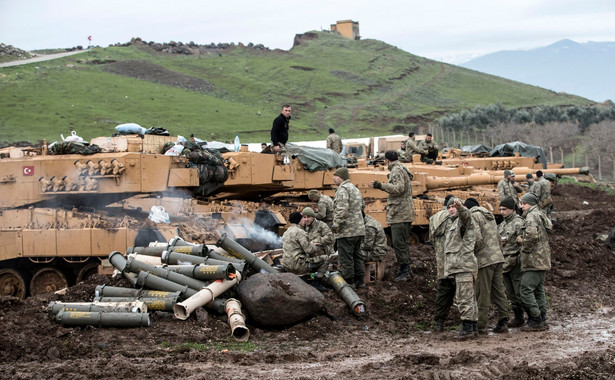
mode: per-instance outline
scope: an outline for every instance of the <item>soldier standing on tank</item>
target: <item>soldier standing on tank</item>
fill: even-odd
[[[334,183],[338,186],[335,194],[334,205],[335,207],[334,216],[331,229],[335,235],[338,254],[338,261],[340,265],[342,276],[347,283],[356,288],[361,288],[365,286],[364,281],[364,261],[360,251],[361,242],[365,234],[365,228],[362,215],[362,211],[364,206],[364,202],[360,192],[349,180],[349,173],[347,168],[341,167],[335,171],[333,178]]]
[[[518,194],[524,190],[514,181],[514,172],[510,170],[505,170],[503,179],[499,181],[497,186],[499,198],[500,201],[507,197],[511,197],[515,203],[515,210],[519,210],[519,198]]]
[[[480,206],[475,198],[468,198],[464,204],[470,211],[475,225],[475,241],[474,254],[477,260],[478,268],[478,273],[475,285],[475,293],[477,298],[478,314],[478,321],[477,326],[479,334],[486,335],[490,308],[492,300],[496,307],[497,324],[492,331],[496,333],[507,332],[508,314],[509,306],[503,282],[502,269],[505,260],[500,247],[501,241],[494,215],[485,208]]]
[[[435,252],[437,276],[436,303],[434,317],[435,324],[434,329],[435,332],[442,332],[444,327],[444,323],[447,318],[451,305],[452,307],[455,291],[455,283],[454,279],[445,274],[444,265],[445,267],[445,253],[446,231],[447,221],[450,217],[446,206],[452,195],[448,194],[445,198],[443,205],[443,209],[430,217],[429,226],[430,242],[431,240]]]
[[[499,209],[504,220],[498,226],[498,231],[501,239],[502,251],[505,261],[504,265],[502,269],[504,285],[506,289],[507,297],[511,304],[514,315],[514,319],[508,323],[508,327],[519,327],[525,324],[523,306],[520,296],[520,286],[522,274],[521,269],[520,258],[519,258],[521,246],[517,241],[517,237],[522,236],[525,223],[523,219],[514,210],[515,205],[512,198],[508,197],[501,201]]]
[[[375,189],[379,189],[388,193],[386,211],[386,222],[390,226],[391,230],[392,245],[395,251],[397,260],[400,265],[399,272],[395,280],[399,281],[410,279],[410,251],[409,240],[411,225],[415,218],[414,204],[412,198],[412,192],[411,181],[413,177],[412,173],[402,164],[398,160],[398,156],[395,151],[391,150],[385,153],[385,162],[390,172],[388,176],[388,183],[382,183],[379,181],[372,181],[369,185]]]
[[[308,191],[308,197],[312,202],[317,202],[317,206],[316,219],[324,222],[329,226],[331,226],[333,222],[334,208],[334,202],[332,198],[324,194],[319,193],[317,190],[313,189]]]
[[[541,212],[538,207],[538,197],[532,193],[526,193],[521,199],[521,206],[525,220],[524,234],[516,239],[521,245],[520,257],[522,274],[520,286],[520,296],[525,309],[529,315],[527,324],[520,329],[523,331],[539,331],[549,327],[546,323],[546,297],[544,287],[546,272],[551,268],[550,249],[547,233],[552,232],[552,223],[545,213]]]
[[[282,106],[280,115],[274,119],[272,126],[271,133],[270,131],[273,152],[277,154],[286,153],[286,148],[285,146],[288,140],[289,136],[289,123],[291,119],[291,106],[287,104]]]
[[[449,216],[442,224],[441,228],[445,231],[444,242],[444,276],[455,281],[454,292],[450,291],[447,295],[450,303],[455,297],[462,322],[462,327],[459,333],[458,338],[470,338],[475,337],[478,315],[477,304],[474,289],[475,276],[478,269],[476,257],[474,256],[475,234],[475,229],[470,211],[464,207],[460,200],[452,197],[447,203],[447,209]]]
[[[325,254],[329,255],[333,254],[333,247],[334,241],[333,234],[328,226],[323,222],[315,219],[316,215],[312,208],[306,206],[301,213],[303,218],[302,222],[305,230],[307,232],[310,243],[320,246]]]
[[[336,134],[335,133],[334,129],[330,128],[329,129],[329,136],[327,137],[326,148],[334,151],[339,154],[342,152],[343,146],[342,140],[340,136]]]

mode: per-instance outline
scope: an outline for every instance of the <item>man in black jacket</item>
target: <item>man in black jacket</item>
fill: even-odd
[[[271,138],[273,151],[277,154],[282,153],[286,151],[285,146],[288,140],[288,136],[289,124],[291,117],[291,106],[287,104],[282,106],[281,114],[275,119],[274,119],[271,131]]]

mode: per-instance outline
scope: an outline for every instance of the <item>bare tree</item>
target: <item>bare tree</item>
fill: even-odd
[[[602,170],[603,166],[608,164],[615,165],[612,158],[615,153],[615,121],[604,121],[597,124],[591,125],[586,134],[585,146],[590,158],[590,166],[598,169],[598,176],[599,180],[602,180]],[[615,168],[613,170],[615,173]]]

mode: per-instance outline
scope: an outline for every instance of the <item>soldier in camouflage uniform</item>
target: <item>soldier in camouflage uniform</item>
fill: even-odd
[[[343,167],[336,170],[333,177],[333,181],[338,187],[335,194],[334,204],[335,206],[334,216],[331,228],[335,235],[338,253],[338,261],[341,268],[341,272],[342,276],[347,283],[358,288],[364,287],[364,261],[360,251],[361,242],[365,234],[365,228],[362,215],[362,211],[364,206],[364,202],[360,192],[349,180],[349,173],[347,168]]]
[[[551,185],[551,181],[547,179],[547,176],[553,176],[556,180],[556,175],[552,173],[547,173],[545,176],[541,175],[537,183],[541,185],[542,189],[541,197],[540,195],[538,205],[541,210],[546,213],[549,218],[551,218],[551,216],[553,205],[553,201],[551,195],[551,191],[552,187]]]
[[[475,234],[475,229],[470,211],[464,207],[460,200],[452,197],[447,203],[447,210],[450,218],[444,221],[442,227],[445,231],[444,244],[444,276],[455,279],[455,290],[454,294],[462,321],[462,328],[459,334],[460,338],[476,337],[474,333],[478,318],[478,312],[474,289],[475,276],[478,270],[476,257],[474,256]],[[453,294],[448,295],[451,299]]]
[[[300,275],[315,272],[317,272],[317,277],[322,278],[327,269],[328,264],[327,262],[328,256],[323,253],[320,247],[314,244],[310,243],[307,233],[302,227],[303,221],[300,212],[295,212],[290,215],[289,220],[291,224],[288,230],[284,233],[282,237],[283,255],[281,261],[282,265],[288,271]]]
[[[308,197],[312,202],[318,202],[317,206],[316,219],[324,222],[329,226],[331,226],[333,222],[334,208],[334,202],[332,198],[324,194],[320,194],[317,190],[313,189],[308,192]]]
[[[387,252],[387,244],[386,235],[380,222],[379,222],[368,214],[363,213],[364,217],[365,231],[365,235],[360,250],[365,262],[374,261],[381,261]]]
[[[330,128],[329,131],[329,136],[327,137],[326,148],[334,151],[339,154],[343,151],[343,146],[342,139],[336,134],[335,133],[334,129]]]
[[[444,201],[443,209],[430,217],[429,228],[430,239],[434,249],[436,258],[437,282],[436,303],[434,316],[435,324],[434,331],[439,332],[443,331],[444,322],[448,316],[451,305],[452,307],[455,291],[455,283],[454,279],[445,274],[444,268],[445,262],[445,254],[446,230],[447,222],[450,218],[446,206],[448,201],[453,195],[447,195]]]
[[[538,207],[538,198],[532,193],[527,193],[521,199],[521,206],[525,220],[525,227],[522,237],[518,237],[517,241],[521,243],[521,251],[520,256],[522,275],[520,290],[521,299],[525,308],[529,315],[527,325],[522,327],[521,331],[537,331],[546,329],[546,298],[544,284],[546,273],[551,267],[550,250],[547,233],[552,232],[552,224],[550,220]]]
[[[523,219],[514,210],[515,205],[513,199],[509,197],[501,200],[499,210],[504,220],[498,225],[498,231],[501,239],[502,249],[505,261],[503,268],[503,277],[508,299],[510,301],[514,315],[514,319],[508,323],[508,327],[521,327],[525,322],[524,317],[523,306],[520,296],[520,284],[522,275],[519,255],[521,246],[517,241],[517,236],[522,236],[525,223]]]
[[[373,188],[382,190],[388,193],[386,212],[386,222],[391,228],[392,245],[395,251],[397,260],[400,265],[399,273],[395,280],[398,281],[410,279],[410,254],[409,237],[411,225],[415,218],[414,203],[413,205],[411,182],[413,175],[407,168],[398,161],[398,154],[394,151],[390,150],[385,153],[385,162],[388,166],[390,173],[388,176],[388,183],[382,183],[378,181],[372,181],[370,184]]]
[[[422,154],[421,158],[422,162],[431,163],[438,159],[439,148],[437,144],[433,141],[433,137],[431,133],[427,133],[425,139],[419,142],[418,147],[426,151],[427,153],[424,157]]]
[[[526,176],[527,184],[526,192],[531,192],[537,195],[540,199],[542,192],[542,187],[540,183],[534,180],[534,178],[532,174],[528,173]]]
[[[307,232],[310,243],[320,246],[325,254],[329,255],[333,254],[333,247],[334,241],[333,234],[330,229],[325,223],[315,219],[316,213],[309,207],[305,207],[301,213],[303,218],[302,224],[303,223],[305,231]]]
[[[475,226],[475,243],[474,252],[478,265],[478,274],[475,288],[478,310],[478,322],[477,326],[479,334],[487,334],[487,326],[489,318],[489,311],[492,301],[496,307],[496,316],[498,321],[493,331],[497,333],[507,332],[508,314],[508,303],[503,282],[502,270],[504,259],[500,246],[501,243],[494,215],[486,209],[480,206],[475,198],[468,198],[464,205],[470,210]]]
[[[507,197],[511,197],[515,203],[515,209],[518,209],[519,202],[519,198],[518,194],[523,191],[521,187],[515,182],[514,177],[514,172],[509,170],[505,170],[503,179],[499,181],[497,186],[499,198],[500,201]]]
[[[415,141],[414,132],[410,132],[408,136],[410,138],[405,141],[405,149],[406,155],[409,160],[412,160],[412,156],[415,154],[420,154],[421,156],[421,160],[423,161],[422,157],[427,156],[428,152],[427,150],[422,148],[418,145],[417,145]]]

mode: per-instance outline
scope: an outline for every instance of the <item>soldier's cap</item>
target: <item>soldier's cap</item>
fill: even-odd
[[[513,199],[514,198],[507,196],[509,197],[506,197],[500,201],[500,206],[503,207],[513,210],[515,209],[515,203]]]
[[[526,179],[533,179],[533,175],[531,173],[527,173],[529,174],[526,174]]]
[[[312,217],[316,217],[316,215],[313,209],[309,207],[305,207],[301,213],[304,216]]]
[[[446,196],[443,203],[444,206],[447,206],[448,202],[453,196],[452,194],[450,194],[446,195]]]
[[[290,214],[289,219],[290,223],[294,224],[298,224],[301,220],[302,218],[302,214],[299,212],[294,212]]]
[[[318,190],[313,189],[308,191],[308,198],[313,199],[317,197],[319,195]]]
[[[448,200],[448,201],[446,205],[447,207],[453,205],[454,201],[459,198],[457,198],[453,196]]]
[[[524,194],[521,198],[521,202],[531,205],[537,205],[539,201],[538,197],[533,193],[530,193],[532,192]]]
[[[348,180],[349,178],[349,173],[347,168],[345,167],[340,167],[334,172],[334,176],[337,176],[345,180]]]
[[[544,178],[551,181],[556,181],[557,179],[557,175],[554,173],[546,173],[545,175],[544,173]]]
[[[504,177],[508,177],[507,176],[515,174],[513,172],[509,170],[505,170],[504,173]]]
[[[470,197],[464,202],[464,206],[469,209],[473,208],[474,207],[478,207],[479,205],[478,201],[474,198]]]

